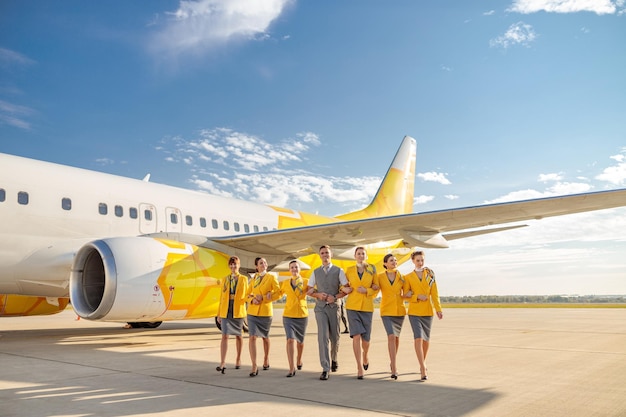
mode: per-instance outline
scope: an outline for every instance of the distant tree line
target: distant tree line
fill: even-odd
[[[583,303],[626,303],[626,296],[622,295],[610,296],[587,295],[579,296],[553,295],[539,296],[517,295],[508,295],[504,296],[494,295],[482,295],[478,296],[440,296],[441,303],[455,303],[459,304],[466,303],[553,303],[570,303],[574,304]]]

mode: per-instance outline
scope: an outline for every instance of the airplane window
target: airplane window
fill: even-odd
[[[147,209],[145,210],[144,211],[144,219],[148,221],[151,221],[152,219],[152,211]]]
[[[255,225],[253,227],[254,232],[259,232],[259,226]]]
[[[171,213],[170,216],[170,220],[172,224],[177,224],[178,222],[178,217],[176,213]]]
[[[188,226],[192,226],[193,220],[192,222],[192,217],[188,215],[187,215],[185,219]]]
[[[138,213],[137,208],[133,207],[130,207],[129,210],[129,214],[130,218],[135,219],[139,218],[138,217]]]
[[[108,211],[108,208],[106,203],[99,203],[98,210],[101,215],[107,215]]]
[[[268,231],[268,228],[267,227],[263,227],[263,231]]]
[[[62,209],[65,210],[71,210],[72,206],[72,202],[70,198],[62,198]]]
[[[123,215],[123,208],[122,206],[116,205],[114,209],[115,215],[118,217],[122,217]]]
[[[212,219],[212,227],[213,229],[217,229],[218,227],[218,221],[216,219]]]
[[[248,224],[244,224],[244,230],[247,234],[248,232],[249,234],[250,228]]]
[[[207,222],[206,224],[206,219],[202,217],[200,219],[200,225],[202,228],[206,228]]]
[[[4,202],[6,198],[6,191],[4,189],[0,189],[0,202]]]
[[[228,221],[224,221],[223,224],[224,230],[229,230],[229,223]]]
[[[26,192],[19,192],[18,195],[18,203],[22,205],[27,205],[29,202],[29,194]]]
[[[238,222],[235,222],[234,225],[234,230],[238,232],[240,231],[240,226]]]

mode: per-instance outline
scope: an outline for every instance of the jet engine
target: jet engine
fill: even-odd
[[[93,241],[83,246],[74,258],[70,279],[70,297],[73,308],[80,317],[91,320],[130,322],[152,322],[211,317],[217,315],[219,300],[221,279],[229,274],[227,254],[175,241],[145,237],[120,237]]]

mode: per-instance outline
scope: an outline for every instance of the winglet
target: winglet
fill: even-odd
[[[347,214],[335,216],[343,220],[352,220],[411,213],[413,209],[414,188],[416,156],[416,140],[409,136],[405,136],[373,200],[366,208]]]

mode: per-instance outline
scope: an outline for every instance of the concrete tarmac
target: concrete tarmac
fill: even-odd
[[[0,416],[38,417],[47,416],[226,416],[244,415],[316,417],[351,416],[569,416],[626,416],[626,309],[444,309],[444,320],[434,320],[431,347],[428,356],[428,381],[421,382],[409,322],[405,321],[398,356],[399,380],[391,380],[386,337],[379,315],[375,313],[369,360],[370,365],[364,380],[357,380],[351,339],[344,333],[341,338],[338,373],[331,373],[329,381],[321,381],[315,319],[310,317],[302,369],[294,378],[285,378],[288,371],[281,311],[277,309],[272,328],[270,368],[251,379],[247,336],[244,340],[241,370],[234,369],[235,341],[230,338],[226,374],[218,374],[220,334],[212,319],[164,323],[159,329],[123,329],[121,324],[76,321],[71,309],[56,316],[0,318]],[[256,347],[262,352],[260,339]]]

